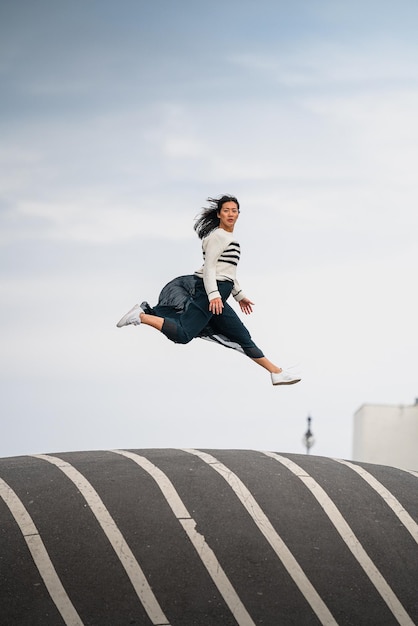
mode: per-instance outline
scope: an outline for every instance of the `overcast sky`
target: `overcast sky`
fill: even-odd
[[[247,448],[304,453],[302,440],[309,414],[316,441],[312,454],[351,458],[353,414],[363,403],[413,404],[418,393],[417,366],[418,164],[418,3],[414,0],[329,0],[152,0],[84,1],[18,0],[0,3],[0,148],[1,420],[0,456],[88,449],[166,447]],[[117,320],[138,301],[156,302],[162,286],[177,275],[192,273],[201,266],[201,244],[193,230],[194,219],[208,196],[235,193],[241,202],[241,214],[235,231],[243,251],[238,276],[245,293],[256,303],[255,312],[244,320],[257,344],[280,366],[300,362],[304,381],[291,387],[272,387],[268,374],[242,355],[201,340],[179,347],[148,326],[116,329]]]

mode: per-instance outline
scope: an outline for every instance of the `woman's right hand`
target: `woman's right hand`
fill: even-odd
[[[217,297],[219,298],[215,298],[209,302],[209,309],[212,314],[218,315],[222,313],[223,307],[224,306],[221,298]]]

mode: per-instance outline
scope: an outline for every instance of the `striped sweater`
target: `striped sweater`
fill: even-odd
[[[234,239],[234,234],[221,228],[215,228],[208,236],[203,239],[202,244],[204,265],[194,274],[203,279],[206,292],[209,300],[221,297],[217,285],[217,281],[223,281],[227,280],[233,282],[232,294],[236,301],[242,300],[245,296],[236,278],[236,270],[240,257],[240,244]]]

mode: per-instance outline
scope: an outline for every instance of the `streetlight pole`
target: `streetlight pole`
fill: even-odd
[[[314,445],[315,441],[313,434],[311,430],[311,423],[312,419],[309,415],[307,418],[307,430],[304,436],[303,441],[305,445],[306,449],[306,454],[310,454],[310,448]]]

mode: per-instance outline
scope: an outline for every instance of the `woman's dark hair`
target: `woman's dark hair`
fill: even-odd
[[[220,220],[217,215],[224,203],[232,201],[236,203],[239,212],[240,208],[237,198],[231,195],[224,195],[219,198],[213,198],[209,197],[207,200],[211,206],[204,208],[194,225],[194,229],[201,240],[202,239],[207,236],[210,232],[219,226]]]

